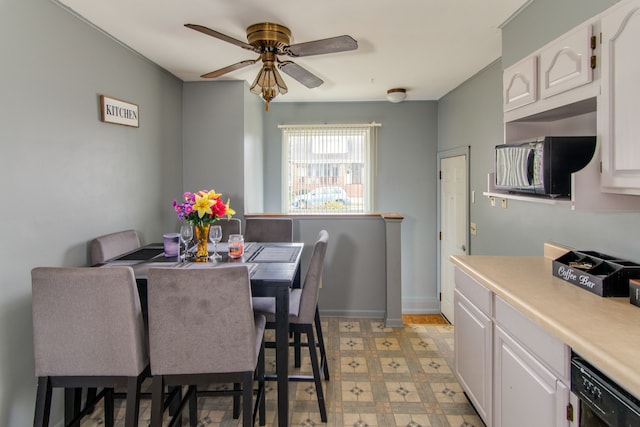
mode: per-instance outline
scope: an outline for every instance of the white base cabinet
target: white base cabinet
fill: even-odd
[[[454,297],[455,335],[454,351],[455,365],[455,372],[458,379],[483,421],[488,424],[491,417],[492,369],[492,320],[483,313],[457,290],[455,290]]]
[[[504,300],[494,294],[456,266],[455,273],[456,287],[454,296],[456,324],[455,329],[455,373],[461,385],[487,427],[578,427],[568,419],[568,407],[570,403],[570,348]]]
[[[567,417],[567,407],[569,403],[569,387],[561,382],[559,378],[547,369],[503,330],[499,326],[495,326],[495,409],[493,423],[493,427],[538,427],[542,426],[551,427],[570,426]]]

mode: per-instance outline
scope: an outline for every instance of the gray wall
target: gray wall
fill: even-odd
[[[161,234],[175,224],[170,202],[181,190],[182,82],[88,26],[48,0],[3,0],[0,4],[0,97],[0,197],[2,204],[0,211],[0,290],[0,426],[22,427],[33,423],[35,384],[32,339],[30,269],[36,266],[81,266],[87,264],[87,242],[95,236],[129,228],[138,229],[145,243],[161,241]],[[138,129],[99,122],[99,94],[116,97],[139,105],[140,125]],[[59,420],[59,399],[52,425]]]
[[[224,200],[230,198],[232,207],[241,217],[244,213],[244,146],[245,126],[244,95],[245,89],[243,81],[224,81],[222,82],[196,82],[184,83],[183,96],[183,164],[184,190],[192,192],[212,188],[221,193]]]
[[[405,313],[439,311],[439,303],[436,297],[436,191],[437,164],[436,157],[437,117],[436,102],[405,102],[397,105],[385,102],[362,102],[358,103],[272,103],[264,119],[265,163],[265,212],[280,212],[282,144],[279,124],[368,123],[375,121],[382,124],[379,130],[377,187],[375,212],[398,212],[405,216],[402,225],[402,305]],[[332,242],[340,242],[344,235],[345,240],[363,242],[358,229],[350,225],[343,228],[338,228],[332,237]],[[336,311],[342,303],[339,293],[334,296],[323,290],[328,300],[322,304],[323,310]],[[374,250],[370,245],[358,245],[354,248],[361,256]],[[348,279],[336,277],[342,287],[354,286]],[[380,231],[384,237],[384,223],[379,221]],[[373,262],[369,268],[382,268]],[[342,221],[326,218],[322,222]]]
[[[468,143],[471,147],[471,160],[470,187],[476,194],[476,203],[470,205],[470,219],[478,225],[478,236],[471,236],[471,254],[530,255],[542,254],[542,246],[545,241],[553,241],[581,249],[591,249],[640,262],[640,247],[637,243],[640,239],[640,213],[572,211],[566,206],[552,206],[512,200],[508,200],[508,208],[491,207],[487,198],[480,195],[486,190],[486,175],[493,170],[493,146],[503,141],[502,109],[501,104],[502,67],[500,63],[496,63],[481,72],[444,97],[439,102],[438,119],[438,149],[443,150]],[[503,29],[503,57],[507,66],[604,9],[613,2],[575,0],[559,2],[548,0],[536,0]],[[551,28],[548,32],[539,30],[541,22],[546,22],[547,17]]]
[[[245,198],[244,209],[247,212],[262,212],[264,199],[263,184],[264,174],[263,169],[264,161],[263,138],[263,118],[264,104],[261,99],[249,91],[249,85],[245,81],[243,90],[244,96],[245,113],[244,134],[244,194]]]

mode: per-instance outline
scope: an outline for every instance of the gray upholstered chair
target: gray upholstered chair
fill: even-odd
[[[94,239],[90,242],[90,251],[91,265],[95,265],[120,255],[138,248],[141,246],[138,234],[135,230],[127,230],[98,237]]]
[[[165,386],[189,386],[180,407],[189,404],[191,426],[197,426],[197,396],[217,394],[215,391],[198,391],[197,385],[218,382],[232,382],[237,385],[242,384],[241,392],[234,386],[234,418],[239,416],[236,396],[242,392],[242,414],[244,427],[254,426],[254,413],[252,413],[254,374],[257,370],[258,390],[255,408],[260,410],[260,426],[265,423],[264,383],[264,363],[263,340],[266,317],[254,314],[251,301],[251,287],[248,269],[241,264],[227,267],[200,269],[151,269],[148,276],[148,302],[151,372],[153,376],[152,391],[151,427],[162,426],[164,393]],[[173,418],[182,416],[179,411]]]
[[[106,426],[113,426],[113,388],[126,386],[127,396],[125,423],[127,427],[137,426],[141,383],[149,374],[149,362],[146,337],[139,297],[133,271],[130,267],[96,268],[58,268],[40,267],[32,270],[32,305],[35,373],[38,379],[34,426],[45,427],[49,425],[52,392],[52,388],[104,387],[103,391],[90,403],[91,407],[104,395]],[[86,410],[76,414],[78,418],[86,414]]]
[[[215,222],[215,225],[220,225],[222,229],[222,237],[221,242],[227,242],[229,238],[229,235],[234,234],[242,234],[241,220],[237,218],[223,218]]]
[[[290,218],[247,218],[245,224],[244,242],[293,242],[293,220]]]
[[[291,289],[290,294],[290,302],[289,313],[290,331],[296,335],[305,334],[308,342],[300,342],[296,339],[293,344],[298,351],[300,346],[309,347],[310,357],[313,373],[313,377],[306,377],[296,376],[295,380],[307,380],[315,382],[316,392],[322,422],[327,422],[327,417],[320,371],[321,365],[325,379],[329,381],[329,376],[324,339],[322,335],[318,305],[319,292],[324,262],[329,235],[326,230],[322,230],[317,238],[302,289]],[[266,314],[268,322],[266,327],[275,328],[275,301],[264,299],[254,299],[254,311]],[[320,349],[321,359],[319,363],[316,346]],[[314,324],[318,338],[317,344],[314,336]]]

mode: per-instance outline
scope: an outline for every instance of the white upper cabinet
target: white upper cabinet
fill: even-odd
[[[508,111],[537,101],[537,56],[530,56],[506,69],[503,74],[503,89],[504,111]]]
[[[598,108],[598,127],[601,145],[602,168],[601,183],[603,191],[614,193],[640,195],[640,57],[638,53],[640,38],[640,0],[622,1],[601,15],[602,51],[602,91]]]
[[[599,88],[594,82],[598,74],[593,70],[596,65],[597,44],[594,35],[594,22],[590,21],[579,26],[504,70],[503,75],[503,109],[505,113],[505,122],[521,119],[598,96]]]
[[[540,98],[546,98],[591,82],[593,77],[592,66],[592,52],[595,48],[595,38],[592,40],[592,25],[584,25],[560,38],[543,48],[540,53]]]

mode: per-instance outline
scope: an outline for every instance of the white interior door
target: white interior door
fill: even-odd
[[[441,158],[440,165],[441,176],[440,183],[440,234],[440,298],[441,312],[450,322],[454,324],[454,267],[448,258],[452,255],[463,255],[467,253],[467,214],[468,210],[467,203],[467,156],[463,155]]]

